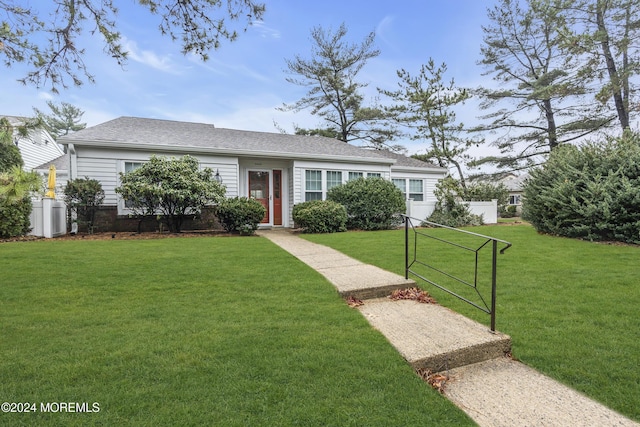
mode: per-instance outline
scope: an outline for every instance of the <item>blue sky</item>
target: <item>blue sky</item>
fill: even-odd
[[[194,57],[181,55],[179,45],[157,32],[158,18],[150,15],[132,0],[115,0],[119,10],[117,21],[125,46],[130,53],[128,64],[122,69],[108,56],[102,53],[102,40],[86,31],[82,43],[87,49],[86,63],[97,83],[61,91],[58,96],[43,89],[26,87],[16,81],[25,72],[22,67],[4,68],[0,76],[2,87],[0,98],[3,105],[1,115],[31,115],[33,106],[47,112],[46,100],[69,102],[85,111],[84,120],[90,126],[121,116],[132,116],[211,123],[218,127],[273,132],[277,132],[274,122],[287,131],[292,133],[294,123],[302,127],[318,127],[321,121],[306,112],[280,112],[275,109],[285,103],[293,103],[306,93],[305,89],[286,82],[286,60],[297,54],[307,58],[311,46],[310,31],[315,26],[334,29],[344,22],[349,30],[348,37],[353,42],[360,42],[371,30],[376,32],[376,44],[382,55],[370,61],[360,74],[360,80],[369,84],[366,95],[371,99],[379,87],[393,89],[397,83],[396,69],[404,68],[414,75],[431,56],[437,63],[444,62],[448,65],[448,78],[455,78],[458,85],[475,87],[488,79],[477,64],[482,38],[481,25],[487,24],[486,9],[493,3],[476,0],[399,0],[395,1],[345,0],[306,1],[296,0],[265,0],[267,11],[262,21],[256,22],[233,43],[224,43],[219,50],[211,52],[209,61],[205,63]],[[425,143],[401,141],[411,153],[424,151]],[[468,108],[460,117],[467,124],[478,112]]]

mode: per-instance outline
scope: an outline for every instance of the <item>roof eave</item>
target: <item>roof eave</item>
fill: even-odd
[[[437,173],[446,174],[447,169],[436,166],[416,167],[412,166],[406,166],[392,165],[392,171],[412,172],[423,173],[426,171],[431,172]]]
[[[108,149],[115,148],[120,148],[129,150],[171,152],[188,154],[195,153],[253,157],[306,160],[319,160],[343,162],[372,163],[379,164],[392,165],[396,163],[396,159],[353,156],[287,152],[279,152],[256,150],[248,150],[208,147],[186,146],[174,146],[132,143],[128,142],[103,140],[99,142],[87,140],[66,140],[62,138],[57,142],[64,145],[73,144],[76,146],[89,146]]]

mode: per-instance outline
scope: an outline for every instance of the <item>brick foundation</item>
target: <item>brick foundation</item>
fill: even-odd
[[[95,221],[94,232],[137,232],[139,219],[123,215],[118,215],[117,206],[101,206],[96,213]],[[213,208],[205,208],[197,219],[192,215],[186,217],[182,226],[182,231],[199,230],[221,230],[222,228],[215,214]],[[142,222],[141,231],[146,232],[158,231],[161,226],[166,230],[166,225],[159,222],[155,216],[148,216]],[[78,232],[87,232],[86,226],[81,225]]]

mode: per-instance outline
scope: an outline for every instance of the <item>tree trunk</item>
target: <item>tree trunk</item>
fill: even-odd
[[[558,145],[557,131],[554,114],[550,99],[545,99],[543,103],[547,124],[548,143],[550,151],[553,151]]]
[[[604,57],[612,88],[612,93],[617,113],[622,129],[624,130],[629,128],[629,116],[628,111],[625,107],[625,104],[622,93],[622,83],[611,50],[608,32],[604,20],[605,7],[602,2],[598,2],[596,13],[598,31],[602,36],[601,44],[602,52]]]

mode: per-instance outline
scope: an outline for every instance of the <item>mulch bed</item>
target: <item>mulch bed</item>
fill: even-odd
[[[205,230],[203,231],[189,231],[180,233],[158,232],[145,232],[141,233],[129,232],[103,232],[90,234],[86,233],[81,233],[73,235],[69,234],[56,237],[50,240],[58,241],[75,240],[144,240],[168,238],[184,238],[207,237],[224,237],[237,235],[218,230]],[[23,236],[9,239],[0,239],[0,242],[12,242],[35,241],[44,239],[43,237],[31,236]]]

